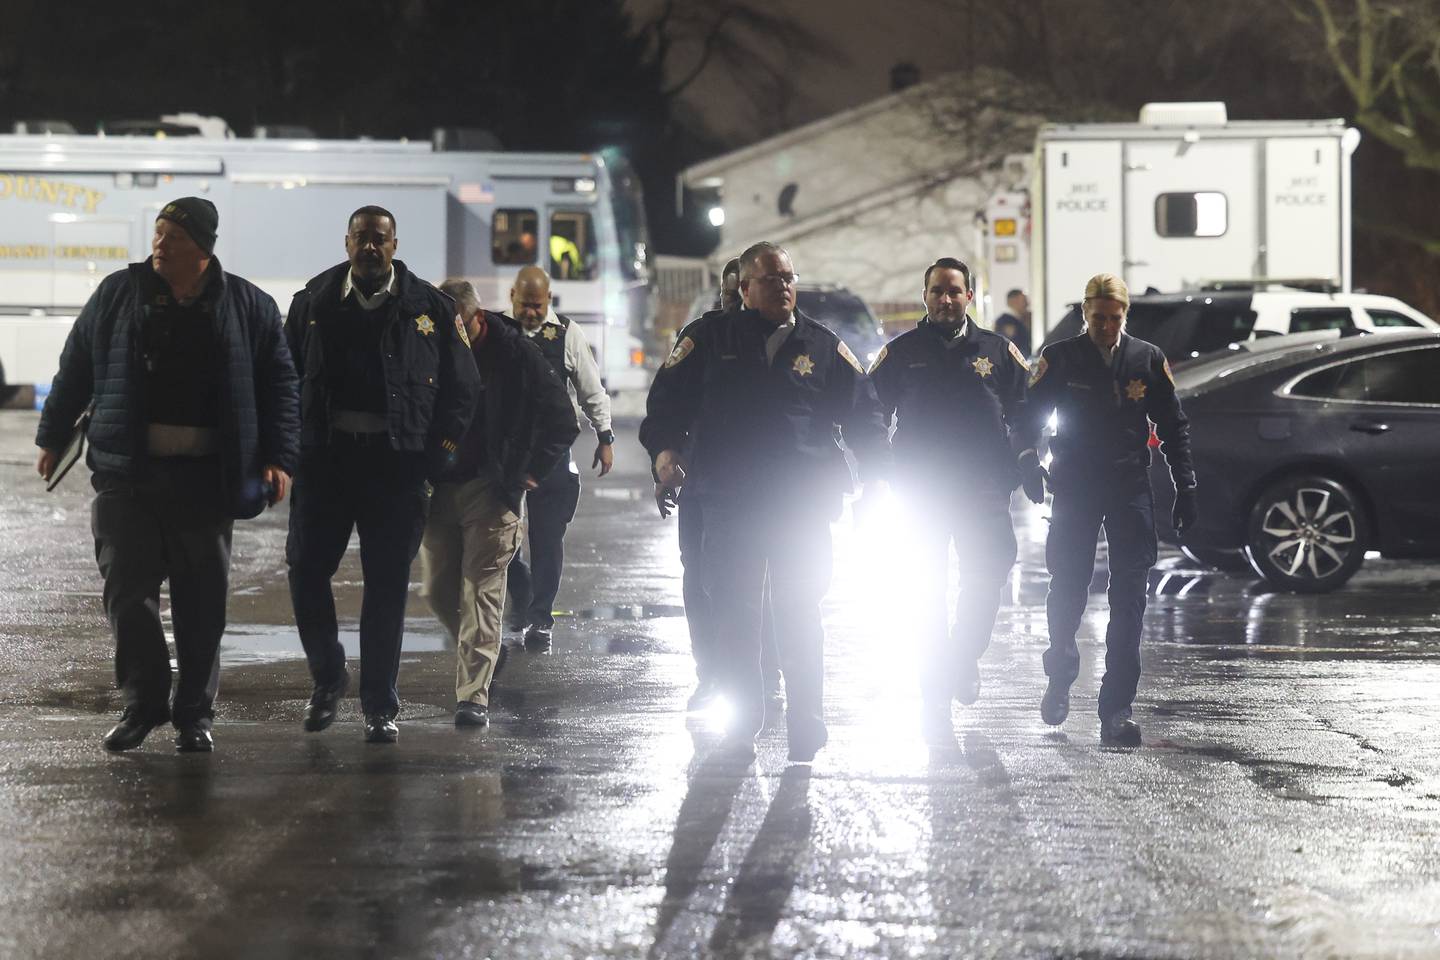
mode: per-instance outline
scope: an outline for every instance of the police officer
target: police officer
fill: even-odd
[[[1021,430],[1028,367],[1018,348],[1001,335],[979,327],[965,315],[974,293],[967,264],[946,256],[925,270],[923,292],[927,313],[915,328],[884,346],[869,371],[886,419],[895,416],[894,448],[896,488],[907,508],[913,596],[908,600],[922,630],[922,724],[927,739],[940,744],[952,742],[951,697],[969,706],[980,694],[979,660],[989,643],[1000,601],[1017,550],[1008,503],[1020,476],[1010,438]],[[960,590],[953,629],[948,629],[945,605],[951,541],[960,563]],[[1043,500],[1043,490],[1036,486],[1028,493]]]
[[[568,455],[541,479],[539,487],[528,494],[528,563],[517,553],[508,571],[509,609],[506,614],[513,629],[523,630],[526,648],[538,652],[548,652],[551,648],[554,603],[562,577],[564,536],[578,506],[580,488],[579,469]],[[591,465],[602,478],[612,469],[614,436],[611,426],[609,399],[593,354],[579,325],[553,309],[549,276],[537,266],[522,267],[510,292],[512,315],[523,333],[538,346],[592,424],[598,438]]]
[[[833,332],[795,310],[795,274],[787,251],[764,241],[742,253],[740,289],[746,309],[699,324],[680,340],[652,384],[641,435],[661,484],[677,489],[685,482],[680,453],[688,448],[693,490],[703,500],[705,513],[701,561],[716,635],[719,682],[735,710],[725,750],[749,757],[766,715],[761,663],[762,595],[768,576],[779,657],[789,703],[786,715],[790,760],[808,763],[828,739],[823,717],[823,632],[818,605],[829,585],[831,562],[830,522],[837,518],[851,477],[835,431],[837,426],[866,474],[884,475],[889,447],[873,387],[852,353]]]
[[[1016,344],[1022,355],[1028,357],[1031,351],[1031,338],[1030,325],[1031,317],[1028,298],[1020,288],[1013,288],[1007,294],[1007,311],[995,320],[994,331],[1004,336]]]
[[[285,330],[301,373],[302,453],[291,510],[287,556],[294,616],[315,683],[303,726],[312,733],[329,727],[350,680],[340,642],[331,581],[347,548],[352,530],[358,530],[364,586],[360,624],[360,696],[367,742],[391,743],[397,739],[398,694],[396,686],[411,565],[421,542],[431,490],[429,482],[450,465],[473,415],[480,379],[452,301],[393,258],[398,245],[395,217],[382,207],[364,206],[351,215],[344,241],[349,260],[314,277],[293,299]]]
[[[697,677],[697,685],[687,704],[688,712],[698,712],[711,706],[720,691],[715,661],[717,656],[715,632],[711,621],[709,599],[705,590],[701,559],[704,524],[704,506],[692,483],[683,496],[656,480],[655,494],[661,517],[666,518],[673,509],[679,513],[679,544],[682,567],[682,591]],[[767,584],[763,605],[762,632],[762,668],[768,705],[778,717],[784,705],[778,656],[776,650]],[[740,262],[738,257],[728,261],[722,270],[721,283],[712,309],[677,334],[676,343],[693,332],[691,328],[716,316],[737,313],[743,306],[739,290]]]
[[[218,224],[216,207],[204,198],[184,197],[163,206],[155,222],[151,258],[105,277],[83,309],[68,336],[37,433],[38,473],[49,479],[83,409],[94,410],[87,435],[93,488],[92,525],[106,611],[114,639],[116,679],[125,703],[121,720],[104,738],[105,748],[117,752],[138,747],[154,727],[170,719],[177,729],[176,748],[185,752],[213,750],[212,719],[219,674],[219,647],[225,627],[233,519],[248,518],[284,498],[297,455],[298,409],[295,374],[274,299],[245,280],[224,271],[214,253]],[[159,585],[169,579],[178,679],[172,701],[170,658],[159,613]]]
[[[1158,347],[1123,333],[1130,295],[1122,278],[1100,273],[1087,283],[1082,304],[1086,332],[1047,346],[1031,374],[1025,438],[1034,441],[1052,412],[1057,413],[1057,432],[1051,443],[1053,458],[1049,476],[1039,463],[1033,442],[1020,458],[1028,489],[1040,479],[1052,479],[1053,503],[1046,553],[1051,580],[1047,602],[1050,643],[1043,660],[1049,681],[1040,709],[1045,723],[1059,726],[1069,713],[1069,689],[1079,673],[1079,657],[1075,638],[1086,604],[1099,530],[1103,527],[1108,542],[1110,619],[1106,630],[1106,668],[1098,699],[1103,744],[1133,747],[1141,744],[1141,729],[1130,715],[1140,673],[1140,642],[1149,570],[1157,558],[1153,497],[1148,475],[1150,426],[1153,422],[1176,489],[1172,522],[1180,533],[1195,524],[1197,509],[1188,428],[1166,360]]]

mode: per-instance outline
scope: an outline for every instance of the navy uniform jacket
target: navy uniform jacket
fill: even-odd
[[[841,497],[850,487],[850,474],[835,429],[856,456],[862,476],[884,476],[889,465],[886,430],[873,387],[852,353],[831,330],[796,311],[794,329],[770,364],[764,346],[773,328],[752,310],[729,314],[712,312],[688,326],[652,383],[639,438],[653,459],[663,450],[687,451],[694,480],[686,485],[688,493],[794,504],[808,501],[837,516]]]
[[[1019,351],[1007,338],[967,321],[963,335],[950,339],[926,317],[917,327],[886,344],[869,370],[886,419],[897,417],[893,443],[897,483],[923,484],[941,492],[963,487],[980,487],[1007,493],[1016,487],[1020,478],[1010,438],[1022,429],[1029,369]]]
[[[1053,459],[1050,471],[1058,490],[1074,483],[1148,485],[1150,425],[1152,421],[1177,490],[1195,487],[1187,419],[1180,406],[1168,364],[1159,347],[1122,333],[1111,364],[1107,365],[1092,341],[1084,334],[1054,343],[1044,349],[1031,374],[1024,443],[1033,448],[1052,410],[1057,413],[1057,432],[1051,443]]]
[[[400,260],[394,260],[397,288],[395,303],[384,306],[394,312],[382,335],[382,363],[387,389],[387,420],[393,450],[429,453],[434,460],[443,461],[445,451],[456,451],[471,422],[481,383],[473,357],[457,326],[455,302],[430,284],[413,275]],[[323,446],[329,443],[331,399],[323,339],[313,328],[329,310],[340,310],[342,280],[351,267],[347,261],[314,277],[294,298],[285,325],[286,336],[301,378],[301,443],[304,448]]]

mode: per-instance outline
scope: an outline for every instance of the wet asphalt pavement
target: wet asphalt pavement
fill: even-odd
[[[711,758],[718,723],[683,714],[692,680],[673,521],[658,520],[633,423],[622,426],[615,475],[587,483],[570,537],[554,654],[512,656],[485,732],[458,732],[452,723],[454,662],[417,593],[411,595],[398,745],[364,745],[353,698],[328,732],[303,734],[299,720],[311,686],[291,624],[284,572],[285,509],[236,527],[231,611],[213,755],[176,755],[163,727],[134,753],[106,755],[99,740],[119,712],[88,524],[88,485],[81,469],[49,496],[32,473],[34,413],[0,414],[0,955],[62,957],[1440,957],[1440,626],[1433,567],[1372,560],[1343,592],[1319,598],[1269,594],[1242,577],[1191,577],[1171,553],[1148,615],[1137,716],[1147,741],[1138,751],[1101,749],[1094,709],[1104,623],[1103,594],[1094,594],[1080,642],[1086,659],[1070,719],[1058,733],[1039,721],[1044,635],[1043,510],[1016,508],[1023,553],[984,668],[981,703],[955,709],[957,747],[931,751],[919,738],[914,640],[888,601],[895,587],[876,547],[845,522],[835,525],[837,572],[826,606],[829,744],[812,768],[786,765],[783,732],[766,732],[753,767]],[[350,552],[336,589],[352,652],[359,600],[358,559]]]

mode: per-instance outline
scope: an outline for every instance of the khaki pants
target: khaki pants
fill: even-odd
[[[488,705],[488,692],[501,644],[501,618],[506,586],[506,570],[519,545],[523,522],[500,498],[493,482],[478,479],[462,483],[441,483],[436,485],[422,545],[423,590],[435,614],[457,644],[456,701]]]

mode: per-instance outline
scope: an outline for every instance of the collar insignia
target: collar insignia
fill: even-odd
[[[802,354],[796,357],[792,365],[792,370],[802,377],[812,375],[814,368],[814,361],[806,354]]]
[[[417,330],[422,335],[429,336],[435,333],[435,325],[432,319],[426,314],[422,314],[415,319]]]

